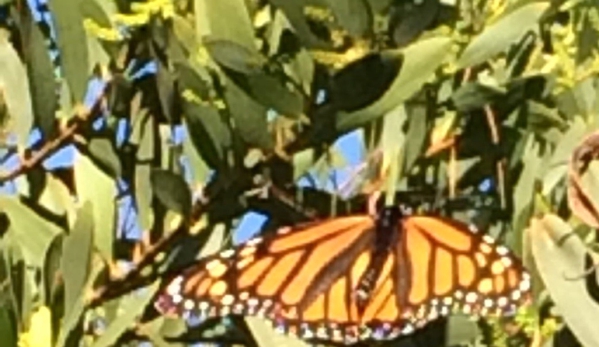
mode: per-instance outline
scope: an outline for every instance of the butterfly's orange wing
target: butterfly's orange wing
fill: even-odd
[[[280,328],[282,332],[291,333],[308,340],[329,341],[339,343],[351,344],[361,340],[375,339],[381,340],[394,338],[409,330],[412,325],[409,320],[401,318],[401,310],[395,303],[393,278],[393,274],[396,270],[396,258],[392,252],[387,257],[375,286],[375,295],[370,301],[362,315],[360,316],[357,303],[354,294],[360,279],[367,269],[372,255],[372,249],[368,249],[357,255],[352,261],[351,267],[314,300],[311,305],[301,312],[295,309],[282,312]]]
[[[530,285],[530,279],[517,258],[507,248],[495,244],[492,238],[473,232],[465,224],[442,218],[417,216],[404,218],[399,222],[397,243],[392,245],[366,306],[360,316],[354,293],[371,260],[375,235],[373,218],[365,216],[340,218],[312,224],[289,233],[282,232],[264,239],[254,239],[239,247],[205,258],[173,280],[158,302],[158,309],[183,315],[198,313],[203,316],[215,316],[233,313],[263,316],[273,321],[278,329],[304,338],[350,343],[365,339],[387,339],[408,333],[433,319],[457,309],[467,313],[485,313],[489,310],[505,310],[524,301]]]
[[[220,316],[230,314],[255,315],[268,318],[287,331],[303,335],[321,332],[325,328],[327,336],[338,335],[336,326],[352,331],[358,323],[355,310],[351,316],[351,291],[367,264],[363,254],[369,254],[374,234],[374,222],[370,216],[352,216],[314,223],[290,231],[283,229],[273,236],[253,239],[237,247],[202,259],[172,280],[158,299],[156,306],[159,311],[185,317],[197,315],[205,317]]]
[[[413,216],[402,220],[402,240],[398,246],[398,255],[403,265],[403,276],[409,279],[408,290],[398,297],[398,301],[404,304],[402,315],[413,317],[414,321],[421,324],[431,318],[448,313],[453,308],[468,314],[482,314],[512,311],[527,300],[530,288],[530,277],[523,267],[519,259],[506,247],[496,243],[492,237],[483,234],[465,224],[446,218],[423,216]]]

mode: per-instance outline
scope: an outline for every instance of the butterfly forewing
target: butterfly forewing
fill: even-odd
[[[202,259],[171,281],[162,295],[160,295],[156,306],[160,312],[185,316],[195,314],[202,316],[214,316],[233,313],[263,316],[270,318],[275,317],[275,313],[290,310],[299,304],[321,269],[341,254],[367,231],[372,231],[373,223],[371,218],[366,216],[340,218],[318,223],[311,223],[309,227],[293,229],[283,229],[275,235],[263,239],[255,238],[242,245]],[[338,269],[340,276],[348,269]]]

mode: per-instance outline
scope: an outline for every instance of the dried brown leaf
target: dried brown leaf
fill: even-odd
[[[594,228],[599,228],[599,207],[583,184],[583,175],[587,172],[592,160],[599,158],[599,132],[595,132],[584,139],[576,148],[571,156],[568,171],[568,204],[573,213],[585,223]]]

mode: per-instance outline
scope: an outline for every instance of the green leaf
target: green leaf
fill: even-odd
[[[175,14],[172,19],[173,21],[173,31],[175,36],[188,54],[193,53],[198,51],[200,46],[200,42],[197,37],[195,31],[194,27],[190,24],[188,20],[181,16]]]
[[[13,308],[17,315],[20,322],[20,326],[25,326],[29,322],[32,306],[33,299],[31,281],[25,262],[21,247],[11,239],[5,244],[3,255],[4,255],[5,269],[9,269],[8,278],[9,287],[12,293],[11,299],[14,304]]]
[[[57,340],[56,347],[65,347],[78,346],[83,336],[83,324],[85,308],[85,295],[81,295],[76,298],[76,300],[69,314],[65,314]],[[89,275],[84,291],[91,290],[93,282],[95,283],[99,275],[105,273],[105,266],[103,262],[99,261],[95,261]]]
[[[142,293],[138,291],[124,299],[122,308],[124,313],[115,319],[95,342],[91,347],[110,347],[114,345],[122,334],[132,327],[136,320],[143,312],[152,301],[154,295],[160,287],[160,280],[156,280],[152,285],[147,288],[143,288]]]
[[[87,149],[89,152],[89,156],[93,163],[100,169],[114,179],[120,178],[122,173],[121,164],[118,156],[111,141],[106,138],[93,138],[89,141]]]
[[[61,56],[62,65],[65,77],[75,102],[82,102],[86,91],[89,74],[89,59],[87,47],[87,39],[83,24],[83,17],[80,9],[84,0],[49,0],[48,5],[53,16],[57,39],[58,46]]]
[[[221,168],[226,165],[226,157],[227,151],[232,147],[232,135],[230,130],[218,111],[215,107],[201,105],[195,102],[184,101],[183,105],[185,124],[191,141],[202,157],[211,168]]]
[[[447,38],[438,37],[420,41],[402,50],[397,50],[386,52],[392,57],[399,59],[403,55],[403,62],[400,72],[383,96],[372,104],[362,109],[349,113],[341,112],[337,114],[336,121],[336,127],[338,132],[343,133],[361,126],[373,120],[382,116],[396,107],[412,96],[427,81],[444,61],[446,56],[445,52],[450,48],[451,40]]]
[[[185,136],[183,143],[183,154],[188,161],[189,167],[187,168],[191,171],[192,181],[192,187],[196,187],[198,183],[199,184],[204,184],[207,180],[210,173],[210,169],[208,165],[194,146],[192,141],[191,136]]]
[[[256,48],[253,28],[245,1],[241,0],[218,1],[204,0],[195,0],[196,26],[199,36],[214,60],[223,65],[240,72],[250,73],[263,65],[265,61]]]
[[[368,4],[366,0],[326,0],[326,2],[333,12],[338,23],[347,30],[350,35],[357,37],[363,37],[371,32],[374,20]]]
[[[418,159],[422,155],[427,135],[427,112],[429,112],[428,108],[426,104],[421,104],[417,102],[413,104],[409,103],[406,106],[408,128],[405,137],[403,168],[403,172],[409,172]]]
[[[480,332],[476,322],[466,315],[458,314],[448,316],[446,331],[447,336],[445,342],[445,346],[449,346],[468,345],[474,343],[476,338],[480,335]]]
[[[82,17],[86,19],[91,19],[100,26],[104,28],[112,28],[113,24],[110,19],[113,16],[118,13],[118,10],[115,3],[111,1],[95,0],[91,1],[83,1],[80,8]],[[97,64],[107,65],[111,56],[114,59],[118,59],[119,43],[117,42],[102,40],[93,35],[88,35],[88,47],[90,55],[89,68],[91,69]]]
[[[151,342],[153,346],[160,347],[181,347],[186,346],[182,343],[175,343],[167,342],[165,338],[165,335],[163,327],[165,322],[168,319],[164,317],[160,317],[148,323],[144,324],[143,332],[148,335],[149,342]]]
[[[380,145],[383,155],[383,161],[388,161],[390,165],[389,173],[385,180],[386,193],[387,197],[387,203],[397,203],[392,200],[394,193],[397,189],[397,185],[402,174],[400,171],[402,167],[402,159],[400,150],[404,147],[405,135],[402,130],[407,120],[407,113],[404,104],[399,104],[396,108],[385,114],[383,120],[383,128],[380,140]]]
[[[27,65],[27,73],[29,80],[29,85],[32,97],[31,103],[33,110],[35,124],[39,127],[44,138],[52,138],[55,133],[55,112],[58,106],[57,92],[58,84],[55,79],[54,70],[54,65],[50,57],[45,40],[45,38],[38,24],[35,23],[29,11],[23,11],[22,19],[24,27],[23,34],[26,43],[25,47],[25,61]]]
[[[287,76],[274,76],[264,71],[248,75],[244,75],[231,72],[228,74],[237,85],[250,96],[261,104],[266,108],[272,108],[276,111],[285,115],[298,117],[303,114],[304,100],[301,94],[295,90],[291,90],[284,84],[283,79],[287,79]]]
[[[115,180],[105,174],[93,164],[91,160],[87,157],[78,153],[74,163],[75,181],[76,188],[79,201],[91,201],[94,230],[94,244],[105,259],[112,259],[113,249],[113,243],[115,235],[117,206],[116,198],[117,194],[117,188]]]
[[[60,264],[62,274],[64,279],[65,291],[65,316],[68,317],[73,311],[76,305],[77,300],[83,295],[83,290],[87,282],[89,274],[92,255],[93,238],[95,225],[94,226],[93,208],[92,203],[86,200],[78,212],[75,224],[72,230],[64,240],[63,247],[63,252]]]
[[[486,105],[488,105],[498,101],[501,96],[505,95],[506,91],[492,86],[486,85],[476,82],[467,82],[457,89],[451,97],[455,107],[460,112],[469,112],[481,109]]]
[[[208,38],[204,38],[203,43],[213,59],[220,64],[226,67],[241,73],[250,74],[260,72],[262,67],[266,62],[262,56],[245,46],[233,41]]]
[[[33,113],[28,76],[27,72],[20,59],[17,53],[12,46],[8,39],[7,33],[4,29],[0,29],[0,60],[3,64],[0,64],[0,100],[4,99],[10,119],[0,119],[0,126],[5,129],[8,121],[12,123],[11,127],[18,137],[18,140],[21,145],[26,145],[33,120]],[[0,104],[4,103],[0,101]]]
[[[3,346],[8,347],[18,347],[18,327],[14,315],[14,311],[4,308],[0,310],[0,335],[2,338],[2,342]]]
[[[175,85],[175,79],[172,73],[168,70],[166,66],[159,61],[157,63],[157,71],[155,81],[159,99],[163,114],[169,122],[174,122],[174,117],[173,113],[174,109]]]
[[[179,213],[186,217],[190,216],[192,199],[191,192],[187,184],[181,175],[177,175],[169,171],[161,169],[153,169],[150,178],[153,192],[163,205],[172,211]]]
[[[301,43],[308,49],[319,49],[328,50],[332,48],[332,43],[322,40],[312,32],[308,21],[304,11],[306,6],[312,4],[307,0],[297,0],[293,1],[285,0],[270,0],[269,2],[280,11],[282,11],[292,26]]]
[[[55,176],[51,174],[41,166],[40,168],[44,176],[44,188],[37,201],[39,205],[58,216],[67,216],[69,223],[72,223],[74,219],[75,209],[75,203],[73,197],[65,183]]]
[[[586,133],[588,133],[588,128],[581,116],[576,118],[568,124],[568,131],[564,134],[554,150],[549,163],[545,168],[543,178],[543,194],[548,196],[566,176],[568,169],[568,164],[570,157],[575,149],[579,144],[580,139],[584,138]]]
[[[282,65],[285,73],[305,95],[309,95],[314,74],[314,62],[310,54],[305,48],[301,46],[295,34],[293,34],[294,30],[282,11],[276,11],[270,25],[270,34],[268,40],[268,55],[272,57],[282,57],[277,59]]]
[[[416,40],[425,30],[429,29],[433,26],[435,21],[439,19],[441,10],[441,3],[438,1],[425,0],[414,2],[396,2],[390,6],[389,31],[392,40],[398,47],[402,47]]]
[[[147,109],[143,108],[136,114],[134,116],[132,121],[133,127],[129,140],[130,143],[138,146],[136,154],[136,159],[139,161],[146,162],[152,160],[154,153],[154,147],[156,142],[155,129],[155,117],[149,113]]]
[[[534,195],[535,183],[537,179],[542,172],[543,161],[541,155],[539,145],[533,136],[529,135],[521,141],[526,141],[524,152],[522,155],[523,168],[519,178],[513,190],[513,195],[515,198],[513,204],[512,226],[517,232],[510,235],[512,239],[512,248],[516,253],[521,254],[521,242],[522,240],[521,233],[528,223],[530,216],[530,208]]]
[[[52,307],[54,303],[54,296],[61,282],[61,280],[57,277],[60,273],[61,261],[65,234],[57,234],[50,244],[44,256],[44,262],[42,270],[42,289],[43,301],[46,306]]]
[[[206,78],[209,78],[208,72],[202,67],[196,68],[187,63],[175,63],[174,66],[177,73],[177,79],[180,89],[184,94],[186,90],[191,90],[195,96],[203,100],[206,100],[210,98],[210,86]]]
[[[537,219],[533,219],[529,232],[531,239],[532,254],[542,279],[548,290],[552,300],[555,302],[556,308],[576,337],[583,346],[593,346],[599,344],[599,332],[590,321],[599,315],[599,308],[596,300],[587,288],[589,281],[596,284],[597,280],[596,271],[587,271],[592,267],[598,256],[595,252],[589,253],[588,248],[572,231],[571,227],[556,215],[550,214]],[[586,269],[587,275],[582,277]],[[575,276],[581,279],[574,280]]]
[[[225,99],[231,115],[235,122],[241,126],[235,128],[237,132],[247,145],[263,149],[268,150],[274,148],[274,142],[268,131],[267,114],[268,107],[258,103],[248,95],[237,85],[229,79],[225,93]]]
[[[252,334],[253,339],[255,340],[257,345],[261,347],[274,346],[299,347],[307,347],[311,345],[295,337],[285,335],[277,332],[273,329],[272,324],[257,317],[245,317],[245,321]]]
[[[313,148],[309,148],[296,153],[295,153],[293,157],[293,167],[294,171],[293,176],[293,180],[295,181],[301,178],[305,174],[307,173],[309,169],[313,166],[314,162],[314,157],[315,153]]]
[[[0,211],[5,212],[9,218],[11,227],[8,233],[21,248],[27,265],[39,267],[43,266],[43,258],[46,250],[54,237],[63,231],[57,225],[46,220],[15,198],[4,196],[0,196]]]
[[[511,44],[518,41],[523,35],[537,26],[539,20],[550,4],[547,2],[534,2],[523,6],[509,13],[487,28],[479,35],[467,46],[457,62],[458,68],[463,68],[479,64],[491,58],[497,54],[508,49]]]
[[[152,213],[151,209],[152,199],[152,186],[150,182],[151,172],[151,164],[138,164],[135,166],[134,185],[134,192],[137,211],[137,219],[142,230],[149,230],[152,225],[152,219],[151,217]]]

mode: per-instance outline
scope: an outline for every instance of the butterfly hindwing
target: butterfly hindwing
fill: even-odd
[[[321,272],[322,268],[343,256],[345,251],[366,233],[372,231],[372,218],[365,216],[356,216],[326,221],[293,230],[283,229],[273,236],[253,239],[239,246],[202,259],[172,280],[158,300],[157,307],[159,311],[183,316],[196,315],[208,317],[230,314],[244,314],[261,316],[273,319],[282,319],[281,312],[299,308],[304,311],[307,304],[303,299]],[[341,275],[347,269],[339,268],[335,270]]]

